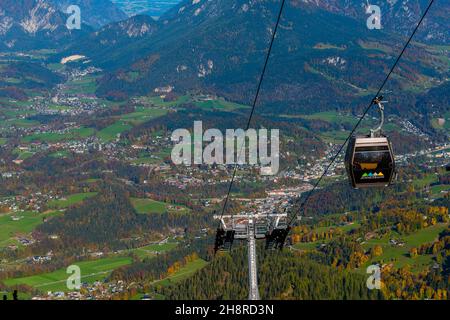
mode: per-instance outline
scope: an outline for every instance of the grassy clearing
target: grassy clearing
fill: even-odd
[[[437,185],[432,187],[431,188],[431,194],[434,196],[443,196],[445,192],[449,192],[450,190],[450,185]]]
[[[355,223],[342,226],[335,226],[319,227],[314,229],[314,232],[319,233],[326,232],[330,230],[331,229],[338,229],[344,232],[348,232],[352,230],[357,229],[360,227],[360,223],[356,222]],[[293,247],[300,250],[312,250],[316,249],[319,245],[323,243],[326,243],[330,240],[317,240],[319,241],[309,242],[304,242],[296,243]]]
[[[404,247],[392,246],[389,242],[389,237],[385,237],[381,239],[372,239],[366,242],[363,246],[366,249],[372,248],[376,245],[380,245],[383,250],[383,254],[380,256],[373,259],[366,264],[362,269],[375,262],[379,261],[383,261],[383,263],[392,263],[397,268],[403,267],[407,265],[411,266],[411,270],[415,272],[423,270],[432,264],[432,255],[422,255],[412,259],[409,255],[410,249],[421,245],[421,244],[433,242],[443,230],[447,228],[447,224],[439,224],[418,231],[407,236],[399,237],[401,236],[396,236],[396,238],[401,238],[405,243]]]
[[[197,271],[201,269],[207,265],[208,264],[205,260],[201,259],[197,259],[197,260],[190,262],[183,267],[177,272],[170,276],[165,278],[165,279],[154,282],[154,284],[160,285],[163,286],[167,286],[173,283],[179,282],[191,276]]]
[[[141,99],[145,102],[150,103],[156,106],[161,107],[175,107],[187,103],[194,103],[197,107],[207,109],[218,109],[226,111],[232,111],[238,109],[244,108],[248,108],[248,106],[228,101],[222,98],[208,99],[203,99],[200,97],[192,96],[188,95],[184,95],[173,101],[165,101],[160,97],[142,97]]]
[[[150,120],[156,118],[166,115],[169,111],[166,109],[153,108],[143,107],[137,107],[135,112],[124,115],[121,118],[122,121],[129,123],[133,125],[137,125]]]
[[[6,214],[0,216],[0,248],[10,244],[15,243],[11,238],[20,235],[24,235],[28,234],[34,230],[37,226],[43,223],[44,218],[54,216],[60,214],[60,212],[54,211],[46,213],[40,213],[29,211],[25,211],[23,212],[19,212]]]
[[[138,213],[144,214],[159,213],[157,214],[163,213],[167,211],[167,207],[166,203],[157,201],[150,199],[144,199],[132,198],[131,201],[134,207]]]
[[[342,226],[333,226],[321,227],[314,229],[314,232],[318,233],[330,231],[328,230],[332,229],[338,229],[343,231],[344,232],[348,232],[355,229],[359,228],[361,226],[360,223],[356,222],[355,223]]]
[[[145,152],[141,152],[138,157],[138,158],[131,161],[134,164],[140,165],[141,164],[160,164],[165,158],[170,157],[172,149],[170,148],[165,148],[157,152],[153,153]]]
[[[95,196],[98,192],[91,192],[87,193],[81,193],[73,194],[68,196],[64,199],[54,200],[48,203],[49,207],[54,208],[60,209],[69,207],[70,206],[81,202],[88,198]]]
[[[96,77],[94,76],[88,76],[84,78],[79,80],[75,80],[67,83],[67,87],[64,91],[64,93],[69,94],[95,94],[97,87]]]
[[[121,134],[126,131],[131,130],[132,126],[122,121],[119,121],[103,129],[97,133],[97,136],[101,139],[106,142],[109,142],[115,140]]]
[[[178,243],[174,242],[166,242],[168,243],[158,244],[153,244],[143,247],[135,249],[133,249],[130,251],[137,255],[140,259],[142,259],[155,256],[157,254],[163,253],[171,250],[177,247]]]
[[[238,109],[244,108],[248,108],[248,106],[240,104],[227,101],[223,99],[215,99],[217,100],[196,101],[193,103],[197,106],[201,108],[208,109],[217,109],[225,111],[232,111]]]
[[[134,207],[138,213],[143,214],[159,214],[167,212],[176,212],[185,213],[189,212],[189,209],[183,206],[179,205],[173,205],[163,202],[157,201],[150,199],[132,198],[131,201]]]
[[[176,100],[172,101],[163,101],[165,100],[158,96],[152,97],[142,97],[141,99],[145,102],[150,103],[156,106],[161,107],[174,107],[178,105],[186,103],[190,101],[191,101],[191,97],[189,95],[185,95],[177,98]]]
[[[94,134],[94,129],[90,128],[80,127],[82,128],[78,128],[70,130],[65,133],[50,132],[42,133],[36,133],[25,137],[21,140],[26,143],[30,143],[36,141],[48,143],[53,143],[63,141],[82,139],[86,138]]]
[[[433,183],[438,181],[438,177],[435,173],[432,173],[425,175],[423,178],[419,179],[413,181],[413,186],[416,188],[423,188]]]
[[[300,250],[313,250],[317,248],[321,243],[324,243],[321,241],[317,241],[313,242],[304,242],[296,243],[293,247]]]
[[[65,65],[58,63],[52,63],[48,65],[47,64],[47,68],[53,71],[57,71],[65,69]]]
[[[450,129],[450,112],[446,112],[441,118],[444,122],[443,124],[439,122],[438,118],[435,118],[431,120],[431,125],[432,123],[433,128],[437,129],[446,130]],[[442,120],[441,121],[442,123]]]
[[[309,120],[321,120],[326,121],[332,123],[343,123],[348,122],[354,125],[357,121],[356,117],[350,116],[352,115],[343,114],[333,111],[329,111],[325,112],[320,112],[309,115],[305,115],[301,117]]]
[[[113,270],[132,263],[132,259],[129,257],[109,257],[96,260],[79,262],[75,264],[80,267],[82,280],[83,283],[91,283],[104,280]],[[66,284],[67,279],[70,275],[66,273],[66,267],[53,272],[26,277],[5,280],[4,283],[9,286],[24,284],[35,288],[43,292],[52,291],[68,291]]]
[[[21,150],[16,148],[16,149],[13,150],[13,154],[17,156],[17,159],[24,160],[25,160],[33,156],[35,153],[31,151],[27,150]]]
[[[40,124],[38,121],[31,120],[25,119],[11,119],[9,122],[10,125],[23,128],[28,128],[36,126]]]

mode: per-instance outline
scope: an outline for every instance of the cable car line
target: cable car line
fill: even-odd
[[[313,193],[320,183],[326,174],[346,145],[353,136],[357,128],[358,128],[362,121],[369,111],[373,104],[377,104],[382,98],[380,94],[396,67],[417,31],[430,9],[434,2],[434,0],[431,0],[418,23],[403,48],[389,72],[382,83],[375,96],[370,103],[344,142],[340,147],[338,151],[332,159],[320,177],[316,182],[313,187],[308,193],[305,199],[300,206],[300,212],[302,211]],[[294,214],[289,220],[288,227],[291,227],[298,215]]]
[[[261,75],[258,84],[255,96],[252,104],[252,108],[249,116],[245,131],[246,131],[250,128],[251,122],[255,109],[260,92],[270,57],[273,45],[276,35],[281,18],[283,10],[285,4],[285,0],[282,0],[276,22],[275,26],[265,60]],[[240,148],[237,160],[235,164],[232,177],[221,213],[221,218],[225,213],[231,191],[236,175],[237,168],[238,164],[238,160],[239,160],[242,153],[243,148],[245,145],[245,138],[244,141]]]

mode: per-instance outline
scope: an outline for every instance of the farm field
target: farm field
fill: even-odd
[[[95,196],[98,193],[94,192],[90,192],[88,193],[79,193],[70,195],[65,197],[65,199],[60,199],[49,202],[50,207],[59,209],[66,208],[74,204],[79,203],[83,201],[88,198]]]
[[[101,139],[106,142],[108,142],[112,141],[118,137],[118,135],[132,128],[132,126],[122,121],[117,121],[117,122],[105,128],[98,132],[97,131],[97,136]]]
[[[132,260],[130,257],[111,257],[90,261],[86,261],[75,263],[81,268],[81,278],[83,283],[91,283],[105,279],[113,270],[125,265],[131,264]],[[35,288],[43,292],[54,291],[67,291],[66,282],[68,275],[65,267],[54,272],[43,274],[20,278],[10,279],[4,280],[4,283],[9,286],[24,284]]]
[[[150,120],[156,118],[163,116],[168,113],[167,109],[152,108],[144,107],[137,107],[135,112],[123,115],[120,119],[125,122],[129,123],[133,125],[137,125]]]
[[[80,139],[86,138],[94,134],[94,129],[90,128],[85,128],[81,127],[76,129],[70,130],[65,133],[55,133],[51,132],[41,133],[37,133],[24,137],[21,141],[28,143],[36,141],[50,143],[54,142],[71,140]]]
[[[24,235],[29,233],[33,231],[39,224],[43,223],[43,218],[54,216],[61,213],[57,211],[53,211],[46,213],[40,213],[29,211],[23,211],[25,212],[20,212],[5,214],[0,216],[0,247],[10,244],[15,242],[11,238],[17,235]]]
[[[175,107],[187,103],[191,103],[195,105],[200,108],[209,109],[218,109],[226,111],[231,111],[242,108],[248,108],[248,106],[228,101],[222,98],[206,99],[189,95],[184,95],[173,101],[165,101],[159,97],[146,97],[142,98],[143,100],[159,107]]]
[[[67,87],[64,91],[64,93],[69,94],[95,94],[96,88],[97,88],[96,77],[94,76],[88,76],[84,78],[79,80],[75,80],[67,83]]]

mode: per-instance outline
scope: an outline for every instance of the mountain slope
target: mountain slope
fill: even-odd
[[[137,59],[135,57],[139,54],[140,49],[132,50],[140,39],[146,39],[158,30],[159,26],[155,20],[149,16],[145,15],[137,15],[126,20],[109,24],[94,32],[80,39],[67,49],[53,58],[56,61],[60,60],[62,57],[82,53],[96,61],[111,61],[114,63],[122,53],[126,51],[128,55],[126,58],[127,64]],[[100,63],[99,66],[105,67],[108,63]]]
[[[66,26],[67,16],[61,12],[48,1],[44,0],[2,0],[0,3],[0,50],[24,50],[46,48],[59,48],[80,36],[84,35],[93,30],[83,24],[82,30],[69,30]]]
[[[91,38],[92,45],[74,46],[69,53],[82,53],[92,58],[95,64],[113,72],[102,79],[98,93],[106,97],[117,90],[131,95],[152,93],[155,88],[168,85],[174,86],[176,91],[196,90],[209,91],[240,102],[249,103],[252,99],[279,6],[279,1],[269,0],[249,1],[239,0],[219,0],[215,1],[184,1],[167,13],[159,23],[157,30],[124,46],[119,39],[115,44],[105,44],[100,52],[95,45],[99,38]],[[307,2],[292,0],[286,6],[268,70],[262,97],[264,104],[262,111],[293,113],[310,110],[313,101],[317,110],[354,105],[367,101],[366,95],[370,95],[380,83],[406,40],[403,36],[383,31],[367,29],[365,21],[359,20],[333,9],[332,0],[326,1],[328,7],[317,5],[325,2]],[[448,72],[448,50],[440,51],[433,47],[416,42],[409,48],[387,89],[401,91],[421,91],[441,83]],[[411,105],[400,105],[398,111],[409,110]],[[423,26],[425,33],[430,30]],[[108,55],[100,54],[107,51]]]
[[[53,4],[57,7],[63,12],[66,12],[67,7],[71,5],[78,5],[81,10],[81,16],[82,22],[87,24],[97,29],[107,24],[127,19],[128,17],[122,10],[112,2],[108,0],[52,0]]]
[[[430,2],[430,0],[394,0],[374,2],[357,0],[324,0],[306,1],[296,0],[293,2],[302,3],[307,3],[308,6],[321,8],[330,12],[350,17],[365,23],[370,14],[366,12],[367,8],[367,3],[378,5],[381,10],[381,24],[383,29],[390,33],[397,33],[404,36],[409,36]],[[429,15],[423,20],[423,27],[418,32],[415,39],[429,43],[446,44],[450,41],[450,35],[448,31],[450,28],[450,21],[448,17],[450,14],[450,6],[448,2],[440,1],[435,1],[430,10]]]

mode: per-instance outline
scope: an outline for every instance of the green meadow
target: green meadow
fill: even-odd
[[[228,101],[222,98],[208,99],[200,99],[199,97],[188,95],[178,97],[175,101],[164,101],[161,97],[157,96],[151,97],[142,97],[141,99],[144,101],[152,104],[159,107],[175,107],[183,104],[190,103],[195,105],[200,108],[209,109],[218,109],[226,111],[232,111],[238,109],[244,108],[248,108],[248,106]]]
[[[129,123],[133,125],[137,125],[149,120],[163,116],[167,114],[169,110],[165,109],[155,108],[144,107],[140,106],[141,107],[136,107],[136,108],[135,112],[123,115],[121,118],[122,121]]]
[[[109,257],[96,260],[79,262],[75,263],[74,264],[80,267],[81,273],[81,279],[83,283],[92,283],[96,281],[101,281],[108,277],[113,270],[132,263],[132,259],[129,257]],[[67,279],[70,275],[66,273],[66,268],[62,268],[50,273],[41,274],[37,275],[19,278],[9,279],[2,281],[8,286],[12,286],[24,284],[35,288],[43,292],[52,291],[68,291],[66,284]]]
[[[60,214],[61,213],[56,211],[45,213],[40,213],[29,211],[23,211],[25,212],[20,212],[5,214],[0,216],[0,247],[11,244],[12,243],[11,238],[17,235],[23,235],[28,234],[34,230],[39,224],[43,223],[44,218]],[[19,219],[17,220],[13,220],[13,216]]]
[[[196,272],[204,267],[208,264],[205,260],[201,259],[196,260],[188,263],[184,266],[177,272],[161,280],[156,281],[152,284],[154,284],[162,286],[167,286],[173,283],[179,282],[190,277],[191,276]]]
[[[24,160],[25,160],[33,156],[35,153],[31,151],[25,150],[14,149],[12,153],[17,156],[17,159]]]
[[[169,251],[177,247],[178,243],[174,242],[166,242],[168,243],[158,244],[153,244],[138,248],[130,250],[132,252],[137,255],[140,259],[142,259],[155,256],[155,253],[161,253]]]
[[[81,202],[88,198],[95,196],[98,193],[94,192],[91,192],[87,193],[79,193],[66,196],[65,199],[60,199],[51,201],[48,203],[49,207],[59,209],[66,208],[70,206]]]
[[[419,179],[415,179],[413,182],[413,186],[416,188],[422,188],[431,184],[438,181],[438,176],[434,173],[430,173]]]
[[[171,205],[167,203],[153,200],[152,199],[132,198],[131,201],[134,207],[138,213],[143,214],[150,214],[154,213],[159,214],[164,213],[169,211],[174,212],[178,212],[185,213],[189,212],[189,209],[183,206],[179,205]],[[174,207],[179,207],[178,210]]]
[[[227,111],[232,111],[238,109],[244,108],[248,108],[248,106],[240,104],[227,101],[223,99],[214,99],[216,100],[196,101],[194,103],[195,105],[201,108],[208,109],[217,109]]]
[[[380,245],[383,250],[383,255],[374,258],[365,265],[366,266],[375,262],[380,261],[384,263],[393,263],[394,267],[399,268],[408,265],[412,268],[410,269],[415,272],[423,270],[432,264],[432,255],[420,255],[415,258],[410,258],[409,253],[410,249],[419,246],[423,244],[432,242],[438,238],[439,233],[447,228],[448,224],[439,224],[418,231],[406,236],[395,236],[396,239],[400,239],[405,242],[405,246],[392,246],[389,242],[390,237],[384,237],[380,239],[370,239],[362,246],[366,249],[372,248],[376,245]]]
[[[95,94],[95,92],[97,88],[97,77],[93,76],[87,76],[82,79],[72,81],[67,83],[67,87],[64,91],[64,93],[69,94]]]
[[[450,112],[446,112],[442,117],[443,120],[445,121],[443,125],[439,123],[438,118],[435,118],[431,120],[431,121],[433,128],[438,129],[446,130],[450,129]]]
[[[177,98],[176,100],[172,101],[163,101],[165,100],[158,96],[150,97],[141,97],[141,99],[145,102],[152,104],[159,107],[174,107],[187,102],[191,101],[191,97],[189,95],[185,95]]]
[[[28,143],[36,141],[48,143],[53,143],[61,141],[80,139],[86,138],[94,134],[94,129],[90,128],[81,127],[81,128],[72,129],[65,133],[55,133],[51,132],[41,133],[37,133],[27,136],[22,139],[23,142],[28,142]]]
[[[143,214],[158,213],[162,213],[166,212],[166,207],[167,209],[166,203],[157,201],[150,199],[144,199],[132,198],[131,201],[133,205],[137,212]]]
[[[97,136],[101,139],[106,142],[109,142],[115,140],[118,136],[120,134],[131,129],[132,127],[131,125],[126,123],[122,121],[117,121],[117,122],[105,128],[98,132],[97,131]]]

